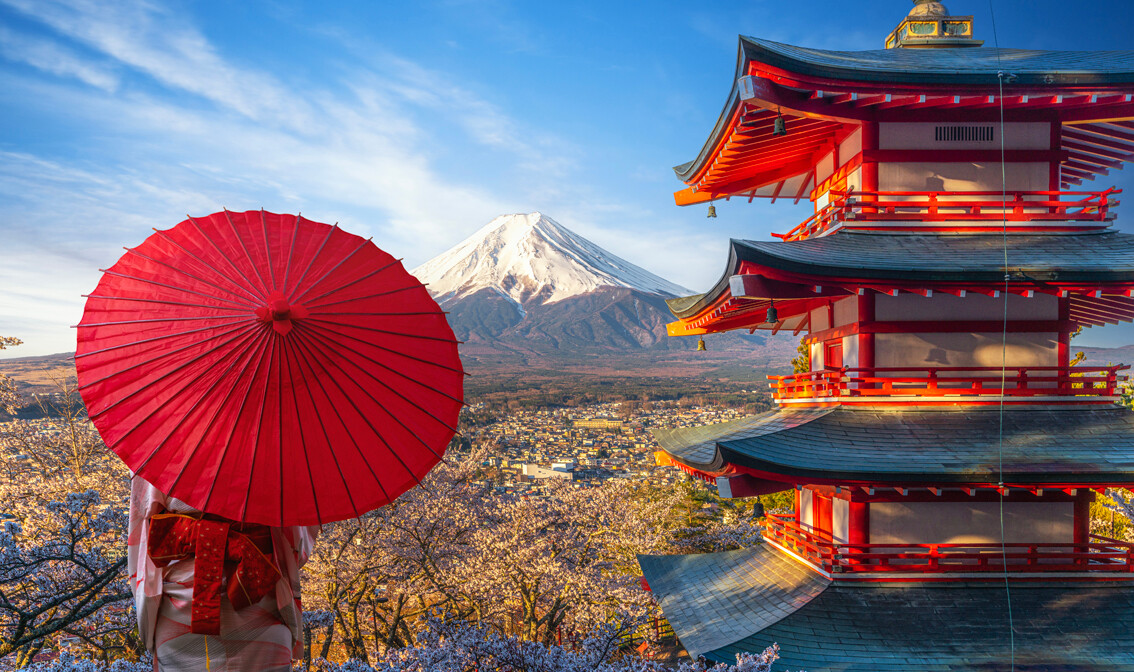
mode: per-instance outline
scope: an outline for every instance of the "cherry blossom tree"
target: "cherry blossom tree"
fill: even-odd
[[[39,651],[67,639],[105,658],[127,652],[134,658],[140,650],[133,624],[125,581],[124,549],[128,493],[126,469],[106,450],[86,415],[72,378],[58,380],[55,393],[38,398],[47,417],[35,420],[18,419],[5,423],[0,433],[0,523],[4,524],[0,544],[0,658],[7,656],[18,664],[26,663]]]
[[[17,522],[5,522],[0,537],[0,657],[15,653],[17,667],[26,665],[51,637],[60,633],[70,633],[93,643],[97,638],[118,631],[128,619],[126,601],[130,595],[124,578],[125,556],[117,550],[125,543],[125,516],[119,507],[104,506],[96,491],[68,495],[63,501],[47,503],[42,515],[55,524],[25,527]],[[112,605],[118,606],[117,611],[108,609]]]
[[[610,645],[616,628],[608,627],[596,630],[574,650],[502,635],[491,629],[453,620],[430,619],[426,627],[418,636],[415,646],[389,650],[370,668],[348,663],[339,666],[327,665],[320,668],[329,672],[475,672],[482,670],[507,670],[515,672],[660,672],[673,669],[635,656],[611,657]],[[738,654],[736,665],[722,664],[711,665],[701,661],[683,663],[676,668],[679,672],[771,672],[773,662],[778,659],[778,648],[774,645],[759,654]]]
[[[490,492],[479,473],[482,454],[475,455],[441,464],[424,482],[391,505],[357,520],[328,526],[317,554],[307,566],[308,605],[335,613],[335,636],[346,656],[364,660],[386,649],[407,645],[424,617],[441,609],[453,618],[466,619],[498,633],[549,644],[565,632],[583,634],[612,621],[630,630],[657,612],[651,598],[640,586],[635,554],[669,551],[679,522],[672,513],[681,494],[619,479],[597,487],[575,488],[566,483],[551,483],[543,497],[503,497]]]
[[[17,455],[39,474],[49,478],[64,478],[69,482],[81,479],[90,472],[114,471],[116,459],[105,446],[98,432],[88,418],[84,404],[79,394],[75,375],[55,377],[51,393],[37,395],[35,401],[44,419],[31,420],[17,419],[10,422],[0,432],[0,440],[9,452]]]
[[[310,670],[318,672],[480,672],[484,670],[498,670],[510,672],[670,672],[771,672],[773,663],[778,659],[778,647],[772,645],[759,654],[738,654],[736,664],[710,664],[703,661],[685,662],[674,668],[634,656],[611,659],[608,648],[609,632],[600,632],[584,641],[574,650],[502,635],[494,630],[460,621],[432,618],[418,635],[413,645],[386,651],[372,666],[355,659],[339,664],[318,658],[309,665],[296,663],[295,672]],[[32,665],[28,672],[143,672],[152,669],[152,663],[133,663],[118,661],[108,664],[75,659],[65,654],[57,661]]]
[[[14,380],[10,377],[0,373],[0,411],[4,412],[11,415],[15,413],[16,404],[19,399]],[[14,337],[0,336],[0,351],[11,347],[21,345],[22,341]]]

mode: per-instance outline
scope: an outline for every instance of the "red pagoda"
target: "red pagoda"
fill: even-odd
[[[794,488],[795,508],[789,515],[769,515],[763,544],[730,553],[639,558],[649,585],[689,654],[723,662],[776,642],[788,669],[883,670],[1029,669],[1134,670],[1134,545],[1090,533],[1090,502],[1108,487],[1134,487],[1134,414],[1119,403],[1123,366],[1073,366],[1069,341],[1077,329],[1134,320],[1134,236],[1113,229],[1117,190],[1089,189],[1093,179],[1134,159],[1134,52],[1064,52],[989,48],[973,38],[972,16],[952,16],[940,3],[915,0],[915,7],[877,51],[826,51],[742,36],[734,86],[717,123],[696,159],[674,169],[686,187],[674,195],[679,206],[731,199],[811,200],[815,212],[801,224],[769,241],[731,240],[726,273],[704,294],[671,300],[670,335],[703,335],[738,329],[801,333],[811,352],[808,372],[772,377],[775,411],[719,425],[659,432],[659,461],[715,484],[723,497],[748,497]]]

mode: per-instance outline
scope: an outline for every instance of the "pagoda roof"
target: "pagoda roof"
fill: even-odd
[[[661,448],[677,462],[707,474],[751,473],[761,478],[794,483],[836,484],[867,483],[882,485],[1006,482],[1016,484],[1119,484],[1134,480],[1134,413],[1119,405],[1069,409],[1052,409],[1038,406],[1005,408],[1002,415],[996,407],[883,409],[840,406],[776,410],[734,421],[700,427],[653,431]]]
[[[863,121],[906,120],[934,118],[934,114],[965,110],[965,120],[997,121],[1002,103],[1009,121],[1060,121],[1077,124],[1062,137],[1068,185],[1093,178],[1097,172],[1075,172],[1096,149],[1084,152],[1082,144],[1101,137],[1106,150],[1129,161],[1133,128],[1129,125],[1134,89],[1134,51],[1047,51],[983,47],[956,49],[889,49],[862,51],[836,51],[793,46],[759,38],[740,36],[735,76],[729,95],[709,137],[693,160],[674,167],[676,175],[690,187],[674,194],[679,206],[739,195],[802,199],[814,184],[814,163],[838,137]],[[782,114],[790,132],[781,138],[773,135],[773,119]],[[999,73],[1007,75],[1002,90]]]
[[[667,305],[674,316],[687,323],[715,308],[740,312],[767,308],[767,300],[759,302],[754,299],[795,299],[807,297],[781,295],[761,297],[733,296],[731,281],[738,275],[752,274],[797,287],[824,287],[811,298],[839,293],[850,294],[864,286],[878,291],[940,289],[968,289],[1003,287],[1006,249],[1012,290],[1058,292],[1073,286],[1080,294],[1072,297],[1072,318],[1084,324],[1102,324],[1094,316],[1105,314],[1127,320],[1134,316],[1134,302],[1125,292],[1134,281],[1134,235],[1109,229],[1073,234],[1012,234],[1007,236],[984,234],[915,234],[841,230],[832,235],[789,241],[731,240],[725,272],[707,293],[667,300]],[[732,324],[725,329],[750,325]]]
[[[889,582],[853,585],[835,584],[806,570],[798,562],[762,543],[751,548],[714,554],[638,557],[639,563],[649,586],[680,641],[692,657],[703,656],[714,662],[735,663],[737,652],[758,653],[776,642],[781,654],[775,668],[883,672],[1005,669],[1010,658],[1006,593],[1003,583],[902,584]],[[1020,669],[1054,669],[1134,671],[1134,586],[1124,583],[1018,583],[1010,587],[1016,662]]]
[[[927,84],[996,86],[998,73],[1002,71],[1016,75],[1013,86],[1040,85],[1050,87],[1134,83],[1134,51],[1056,51],[984,47],[963,49],[887,49],[860,51],[825,50],[790,45],[759,38],[741,36],[740,43],[744,61],[753,61],[799,74],[852,82],[912,83]]]
[[[1015,275],[1042,282],[1121,283],[1134,281],[1134,235],[1110,231],[1097,234],[1055,235],[910,235],[844,231],[836,235],[782,243],[774,241],[735,241],[733,246],[738,260],[818,278],[840,278],[899,279],[928,282],[982,282],[1003,283],[1006,247],[1009,270]]]

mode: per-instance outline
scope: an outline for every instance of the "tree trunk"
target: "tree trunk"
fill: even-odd
[[[326,659],[329,655],[331,645],[333,640],[335,628],[335,619],[332,619],[330,624],[327,629],[326,637],[323,644],[320,655],[321,658]]]
[[[41,638],[23,648],[18,652],[16,665],[17,669],[21,669],[27,667],[43,648],[46,639]]]

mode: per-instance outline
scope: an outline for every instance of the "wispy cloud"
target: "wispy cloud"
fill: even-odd
[[[258,121],[275,121],[293,129],[302,128],[313,119],[303,99],[293,96],[274,78],[266,74],[233,67],[221,58],[212,44],[183,17],[160,5],[144,2],[105,3],[94,0],[2,0],[6,4],[67,37],[148,75],[165,86],[195,94]]]
[[[57,76],[50,79],[0,67],[0,105],[84,129],[71,144],[59,142],[25,151],[0,151],[0,229],[9,252],[27,262],[0,269],[0,284],[27,288],[26,295],[0,301],[0,322],[12,325],[38,314],[43,348],[29,344],[21,354],[66,349],[74,336],[66,329],[81,309],[79,294],[92,288],[97,268],[112,265],[122,244],[137,245],[153,225],[164,229],[189,214],[204,214],[224,207],[300,211],[312,218],[339,222],[416,265],[466,236],[470,230],[524,200],[498,195],[490,171],[537,165],[525,187],[536,193],[569,168],[565,142],[525,130],[491,101],[414,63],[390,54],[340,68],[335,79],[314,84],[230,61],[194,25],[192,18],[148,2],[101,3],[84,0],[0,0],[42,28],[35,36],[5,26],[0,56]],[[455,156],[438,137],[462,147],[482,147],[486,169],[454,168]]]
[[[22,62],[45,72],[64,77],[72,77],[92,86],[109,91],[114,91],[118,85],[118,78],[111,68],[95,63],[58,43],[51,40],[24,35],[0,25],[0,55],[7,59],[18,62]]]

